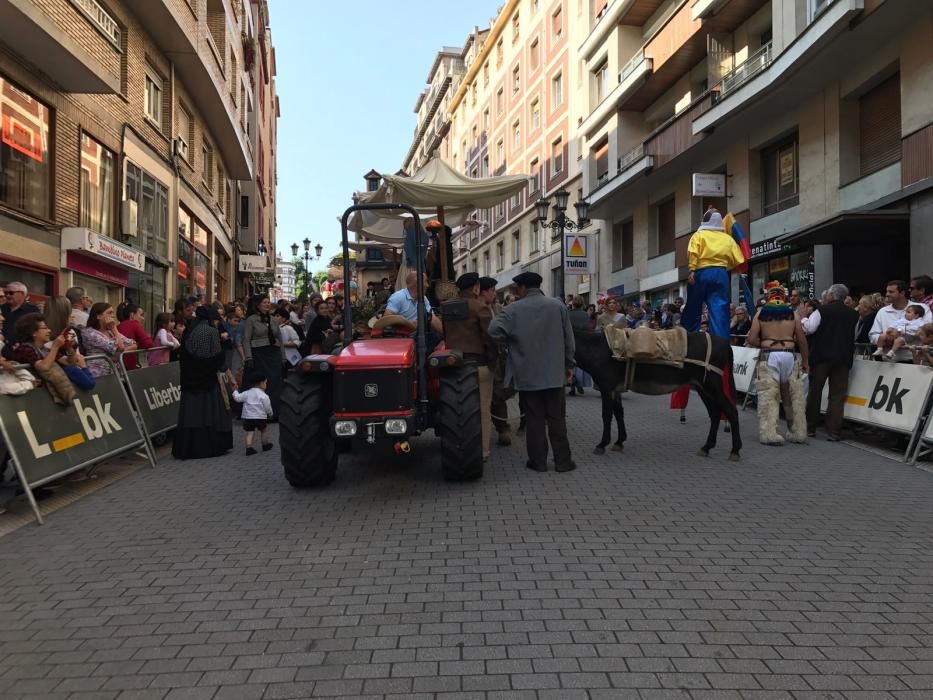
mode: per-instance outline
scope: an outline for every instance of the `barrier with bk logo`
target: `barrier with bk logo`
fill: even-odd
[[[111,363],[112,374],[97,378],[95,388],[90,391],[77,391],[75,400],[68,406],[57,406],[42,386],[20,396],[0,396],[0,429],[21,482],[38,521],[43,521],[32,493],[32,489],[130,450],[142,447],[152,467],[156,464],[139,415],[133,408],[116,367]],[[89,359],[110,359],[100,356]]]

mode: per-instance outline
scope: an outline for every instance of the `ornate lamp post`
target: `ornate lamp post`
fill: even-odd
[[[313,257],[310,252],[311,246],[311,239],[305,238],[302,242],[304,249],[303,259],[304,263],[305,278],[304,295],[305,300],[309,299],[310,277],[309,263],[312,259],[316,260],[320,259],[324,247],[320,243],[314,246],[315,255]],[[293,243],[291,247],[294,258],[299,258],[299,247],[298,243]]]
[[[560,233],[560,254],[559,297],[563,303],[565,299],[564,273],[565,267],[565,232],[579,230],[589,225],[590,221],[588,214],[590,204],[584,200],[579,201],[574,205],[577,213],[577,221],[565,217],[569,198],[569,192],[562,188],[555,192],[554,217],[553,221],[548,221],[550,203],[548,199],[543,197],[536,202],[537,217],[542,227],[550,227],[555,234]]]

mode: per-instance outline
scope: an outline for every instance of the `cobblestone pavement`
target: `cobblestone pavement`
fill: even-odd
[[[22,528],[0,542],[0,698],[185,699],[351,697],[448,698],[820,698],[932,698],[933,687],[933,475],[844,445],[818,440],[807,446],[761,447],[755,441],[755,414],[743,413],[746,448],[741,464],[728,463],[724,445],[708,461],[694,456],[705,434],[699,401],[692,402],[689,425],[680,426],[662,398],[626,397],[630,441],[624,453],[590,454],[599,432],[598,401],[592,393],[569,400],[577,472],[537,474],[525,470],[522,445],[496,449],[483,482],[451,485],[440,480],[435,443],[419,439],[410,458],[365,451],[346,460],[333,487],[323,491],[294,492],[284,481],[274,453],[201,462],[163,461],[50,516],[46,526]]]

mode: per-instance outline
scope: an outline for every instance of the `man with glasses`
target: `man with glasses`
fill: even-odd
[[[22,316],[31,313],[40,313],[39,308],[27,302],[28,288],[21,282],[8,282],[4,287],[5,302],[0,307],[0,312],[3,316],[3,334],[5,338],[15,338],[14,328],[16,323]]]
[[[70,319],[70,324],[77,328],[83,328],[87,326],[89,308],[93,305],[93,300],[88,296],[84,288],[75,286],[70,288],[66,291],[65,295],[72,304],[72,313]]]

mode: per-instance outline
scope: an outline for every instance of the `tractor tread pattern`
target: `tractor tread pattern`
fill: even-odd
[[[481,411],[478,372],[474,366],[466,366],[442,372],[440,377],[439,434],[441,441],[441,456],[443,477],[450,481],[461,481],[482,478],[483,471]]]
[[[279,425],[282,463],[287,481],[294,487],[303,488],[327,485],[334,479],[338,463],[338,452],[335,439],[330,433],[328,421],[331,412],[328,387],[319,379],[295,373],[287,377],[283,383],[280,405]]]

